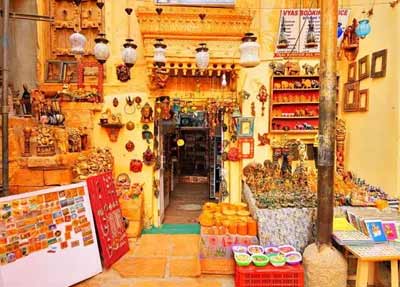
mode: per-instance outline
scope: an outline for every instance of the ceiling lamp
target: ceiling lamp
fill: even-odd
[[[81,28],[82,16],[82,7],[80,7],[80,16],[78,30],[69,37],[69,39],[71,47],[71,53],[73,54],[80,55],[84,54],[85,50],[85,46],[87,41],[86,37],[82,34],[80,32]],[[80,1],[74,1],[77,6],[80,6]]]
[[[133,39],[131,39],[130,34],[130,28],[131,24],[130,17],[133,10],[132,8],[126,8],[125,11],[127,13],[128,17],[128,37],[125,42],[123,46],[122,55],[122,59],[125,65],[129,68],[133,67],[136,62],[137,57],[137,53],[136,51],[137,45],[133,43]]]
[[[162,38],[158,38],[157,40],[156,38],[156,42],[154,45],[154,54],[153,61],[156,67],[157,66],[159,68],[164,67],[166,64],[166,51],[167,45],[163,43],[163,39]]]
[[[196,48],[196,64],[200,71],[205,71],[203,70],[207,69],[209,62],[209,50],[207,47],[206,43],[200,43],[198,48]]]
[[[257,42],[257,37],[252,33],[246,33],[244,37],[242,39],[242,43],[240,46],[240,65],[244,67],[253,67],[257,66],[260,62],[259,53],[260,46]]]
[[[108,45],[109,41],[106,38],[106,34],[101,32],[95,40],[94,55],[98,62],[102,64],[106,62],[110,55],[110,51]],[[103,14],[104,0],[100,0],[96,2],[96,4],[101,11],[101,19],[103,19]]]
[[[105,34],[101,32],[95,40],[96,45],[95,45],[94,49],[94,53],[95,57],[99,63],[103,64],[106,62],[110,55],[110,51],[108,45],[106,45],[110,42],[105,38]]]

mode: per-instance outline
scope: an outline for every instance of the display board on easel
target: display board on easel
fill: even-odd
[[[37,287],[47,286],[58,287],[70,286],[102,272],[101,264],[92,212],[86,183],[79,183],[12,196],[0,198],[0,287]]]

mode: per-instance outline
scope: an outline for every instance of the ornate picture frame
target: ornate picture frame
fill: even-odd
[[[378,51],[373,53],[372,55],[371,74],[371,78],[378,78],[385,77],[386,75],[387,55],[387,49],[383,49],[385,50]]]
[[[370,75],[370,70],[369,55],[366,55],[358,60],[358,77],[360,81],[369,77]]]
[[[346,83],[344,86],[344,97],[343,108],[344,112],[353,112],[358,111],[359,104],[358,100],[359,92],[359,83],[357,80],[356,82],[350,83]]]
[[[237,130],[237,134],[239,138],[244,138],[251,137],[252,139],[254,132],[254,117],[239,117],[238,119]]]
[[[359,91],[358,102],[358,111],[362,112],[366,112],[368,111],[369,103],[369,91],[368,89],[364,89]]]
[[[95,86],[98,92],[100,102],[103,102],[103,94],[104,72],[104,66],[97,62],[80,62],[78,65],[78,88],[83,88],[86,86]]]
[[[240,138],[238,139],[239,151],[239,158],[242,159],[250,159],[254,158],[254,138],[250,137],[252,138]]]
[[[349,63],[348,68],[348,83],[351,83],[356,81],[357,79],[357,62],[355,61],[351,63]]]
[[[48,60],[46,63],[46,67],[45,82],[52,83],[58,83],[62,82],[62,68],[63,66],[62,61],[56,60]]]

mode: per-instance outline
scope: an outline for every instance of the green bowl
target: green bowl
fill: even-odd
[[[235,253],[234,257],[236,262],[238,266],[249,266],[252,261],[251,256],[246,253]]]
[[[261,254],[255,254],[251,256],[252,261],[255,266],[260,267],[266,266],[269,262],[269,257],[267,255]],[[258,259],[260,260],[256,260],[256,258]]]
[[[272,265],[276,267],[281,267],[285,265],[286,263],[286,258],[282,255],[277,255],[273,256],[270,256],[269,258]]]

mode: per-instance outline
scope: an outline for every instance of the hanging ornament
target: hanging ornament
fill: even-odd
[[[128,141],[125,146],[125,147],[128,152],[132,152],[135,148],[135,146],[133,142],[132,141]]]
[[[124,47],[122,51],[122,59],[125,65],[129,68],[133,67],[136,62],[137,57],[137,53],[136,51],[137,45],[133,43],[133,40],[128,38],[123,46]]]
[[[139,110],[141,108],[141,104],[142,100],[140,96],[136,96],[134,100],[136,104],[136,106]]]
[[[112,102],[114,107],[118,107],[119,103],[118,98],[116,97],[114,97]]]
[[[222,78],[221,82],[221,86],[224,87],[228,86],[227,85],[227,82],[226,73],[223,73],[221,78]]]
[[[143,164],[141,160],[133,159],[132,159],[130,163],[130,170],[135,173],[138,173],[142,171],[143,165]]]
[[[127,130],[132,131],[130,130],[134,130],[135,126],[134,122],[130,121],[129,120],[126,124],[126,126]]]
[[[259,94],[257,96],[257,100],[259,100],[262,104],[262,112],[261,116],[264,116],[265,107],[265,103],[267,102],[269,96],[266,88],[265,85],[263,85],[260,87]]]
[[[209,62],[209,50],[207,47],[206,43],[200,43],[198,48],[196,48],[196,64],[200,71],[205,71],[203,70],[207,69]]]
[[[144,153],[143,154],[143,160],[144,164],[148,165],[152,165],[155,161],[155,156],[154,152],[152,152],[149,146],[148,147]]]
[[[365,19],[360,20],[357,27],[355,31],[357,35],[358,36],[363,39],[371,32],[371,27],[368,19],[367,18],[363,18]],[[363,13],[365,13],[364,11]]]
[[[106,62],[110,55],[110,51],[108,45],[106,45],[110,42],[105,38],[105,34],[101,32],[95,40],[96,45],[95,45],[94,49],[94,53],[95,57],[99,63],[103,64]]]
[[[131,79],[130,74],[130,68],[128,67],[124,64],[121,64],[117,66],[116,71],[117,75],[117,79],[122,82],[126,82],[130,80]]]
[[[153,62],[156,67],[160,68],[165,66],[166,64],[166,51],[167,45],[163,43],[163,39],[162,38],[158,38],[157,40],[156,38],[156,42],[154,45],[154,51]]]
[[[257,37],[252,33],[246,33],[244,37],[242,39],[242,43],[240,46],[240,65],[244,67],[253,67],[257,66],[260,62],[259,53],[260,46],[257,42]]]
[[[283,16],[282,19],[280,33],[277,47],[281,49],[283,48],[287,48],[288,46],[288,40],[285,33],[286,31],[285,23],[285,19]]]
[[[177,146],[180,147],[184,146],[185,142],[182,138],[179,138],[177,141]]]

